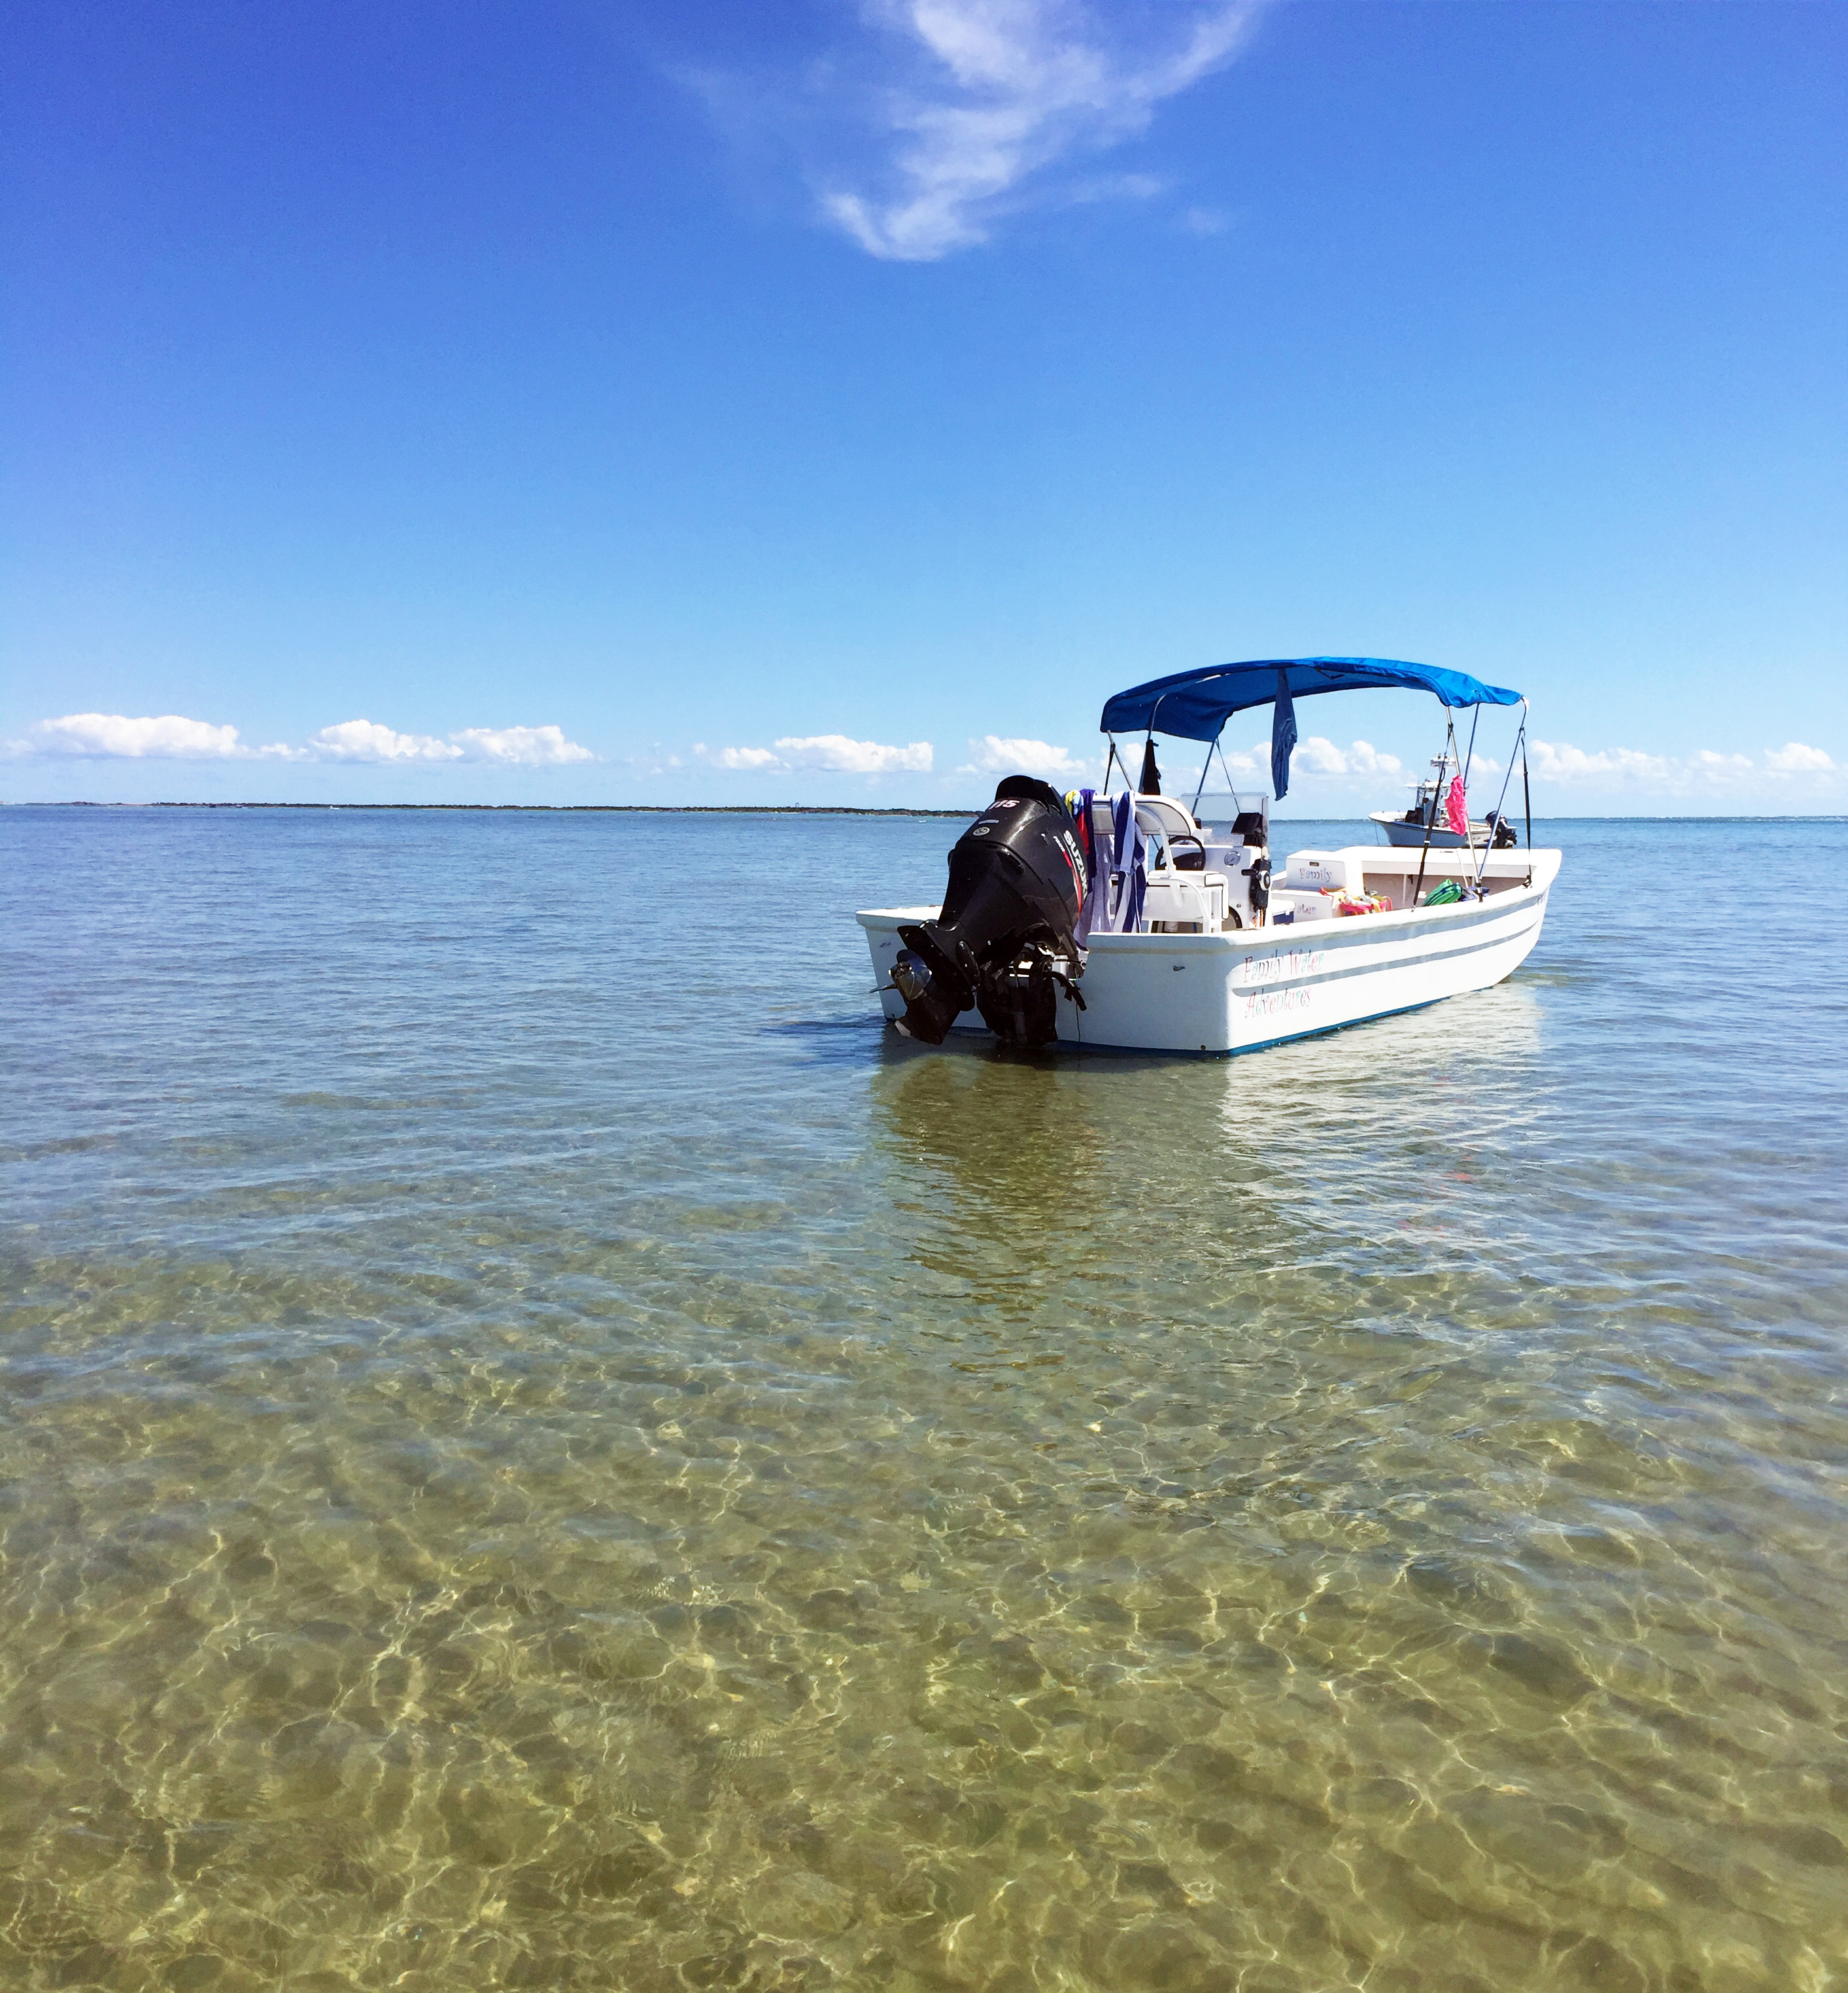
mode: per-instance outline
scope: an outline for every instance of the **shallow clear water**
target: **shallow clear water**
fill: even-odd
[[[1848,1000],[1823,903],[1848,858],[1848,824],[1574,824],[1542,945],[1511,983],[1425,1011],[1228,1062],[920,1051],[881,1033],[854,906],[935,897],[953,826],[931,820],[12,809],[0,815],[0,1984],[29,1988],[729,1988],[1822,1989],[1848,1971]]]

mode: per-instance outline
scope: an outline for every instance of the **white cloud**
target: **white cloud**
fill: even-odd
[[[1781,749],[1766,750],[1761,765],[1746,754],[1703,749],[1686,757],[1659,755],[1623,747],[1589,752],[1570,745],[1535,740],[1531,748],[1531,767],[1537,778],[1569,785],[1596,785],[1682,793],[1726,790],[1739,795],[1793,776],[1828,777],[1839,773],[1838,765],[1824,750],[1792,741]]]
[[[1839,781],[1846,770],[1823,750],[1793,742],[1755,761],[1748,754],[1703,750],[1684,758],[1620,747],[1590,751],[1568,744],[1533,740],[1527,750],[1534,781],[1586,789],[1731,798],[1736,805],[1747,804],[1754,788],[1762,794],[1768,778],[1810,778],[1813,785],[1826,787]],[[1319,736],[1299,743],[1294,764],[1301,772],[1334,776],[1398,777],[1406,774],[1398,759],[1358,740],[1345,750]],[[1258,742],[1246,751],[1228,750],[1226,757],[1235,777],[1268,780],[1268,743]],[[1487,754],[1477,753],[1471,767],[1472,804],[1482,801],[1484,779],[1500,781],[1504,766]]]
[[[1070,755],[1065,748],[1030,738],[1011,738],[989,735],[968,741],[973,760],[956,772],[1005,774],[1023,771],[1049,780],[1058,778],[1073,779],[1097,772],[1097,767]]]
[[[1625,781],[1658,784],[1670,777],[1672,766],[1668,758],[1625,748],[1588,752],[1574,746],[1534,740],[1530,750],[1532,774],[1544,780],[1569,783],[1620,778]]]
[[[929,261],[986,239],[997,217],[1023,201],[1023,183],[1068,156],[1094,152],[1142,133],[1161,102],[1186,90],[1234,56],[1261,0],[1197,0],[1149,10],[1086,5],[1084,0],[865,0],[864,18],[897,37],[915,69],[912,78],[874,93],[873,118],[888,156],[874,171],[872,191],[837,184],[822,189],[823,212],[871,255],[892,260]],[[1156,184],[1144,176],[1117,190],[1145,194]]]
[[[1363,740],[1353,741],[1349,754],[1350,773],[1371,775],[1399,776],[1404,773],[1402,765],[1396,757],[1376,750]],[[1484,756],[1477,757],[1477,769],[1495,765]]]
[[[318,758],[384,764],[471,763],[527,767],[557,766],[594,760],[591,751],[568,740],[557,725],[466,729],[450,733],[446,738],[402,733],[362,717],[323,728],[310,737],[309,747]]]
[[[241,744],[237,728],[173,715],[138,717],[94,713],[69,715],[35,723],[26,741],[9,744],[15,751],[101,758],[214,759],[302,758],[301,752],[279,744],[256,749]]]
[[[464,730],[443,738],[406,733],[362,718],[322,728],[301,748],[279,744],[256,748],[242,744],[237,728],[170,715],[152,718],[90,713],[70,715],[36,723],[25,740],[7,744],[9,752],[105,758],[327,761],[382,764],[474,762],[523,766],[556,765],[594,760],[590,751],[569,740],[557,726]]]
[[[1292,766],[1312,773],[1337,776],[1398,776],[1403,774],[1402,765],[1395,756],[1381,752],[1364,740],[1356,740],[1346,751],[1323,737],[1309,737],[1300,742],[1293,757]]]
[[[381,763],[451,761],[462,758],[462,747],[436,737],[399,733],[389,727],[361,717],[323,728],[310,737],[309,746],[319,758]]]
[[[457,746],[465,760],[525,766],[560,765],[594,760],[590,750],[566,739],[560,726],[549,725],[536,727],[515,726],[502,729],[468,729],[450,734],[449,740]]]
[[[1826,751],[1792,741],[1780,750],[1768,750],[1765,757],[1767,767],[1779,774],[1800,774],[1828,772],[1836,765]]]
[[[898,772],[929,772],[933,764],[933,748],[929,742],[918,742],[902,747],[856,741],[841,735],[832,734],[804,738],[783,737],[775,742],[775,748],[794,767],[864,774]]]
[[[929,773],[933,766],[934,750],[929,742],[915,742],[903,747],[858,741],[841,734],[828,734],[813,737],[784,737],[777,740],[772,748],[736,747],[708,748],[703,744],[695,744],[694,755],[713,766],[728,770],[781,773],[807,771],[874,774],[902,772]]]

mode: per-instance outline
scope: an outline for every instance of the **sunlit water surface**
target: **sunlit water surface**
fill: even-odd
[[[5,813],[0,1535],[0,1985],[125,1988],[1238,1988],[1243,1991],[1824,1988],[1848,1971],[1847,1004],[1827,884],[1848,870],[1843,824],[1559,825],[1566,868],[1540,948],[1511,983],[1422,1013],[1229,1062],[920,1052],[881,1032],[854,907],[934,897],[953,826],[934,821],[18,809]]]

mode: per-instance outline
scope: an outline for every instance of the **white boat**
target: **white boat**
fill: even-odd
[[[1234,809],[1219,824],[1154,789],[1152,746],[1139,790],[1108,792],[1117,731],[1141,728],[1215,744],[1230,713],[1274,702],[1273,784],[1285,793],[1295,697],[1364,686],[1408,685],[1436,692],[1447,706],[1522,704],[1520,696],[1456,673],[1389,660],[1318,658],[1227,665],[1138,686],[1106,703],[1103,725],[1112,737],[1105,792],[1061,798],[1029,778],[1009,778],[955,849],[945,906],[890,907],[860,912],[887,1017],[909,1035],[939,1043],[947,1030],[991,1030],[1009,1042],[1199,1054],[1246,1051],[1489,987],[1514,973],[1538,939],[1561,853],[1527,847],[1365,845],[1292,852],[1272,871],[1267,808]]]
[[[1469,819],[1469,837],[1449,827],[1442,814],[1452,758],[1448,752],[1432,760],[1432,774],[1415,785],[1413,805],[1402,812],[1371,812],[1371,821],[1378,827],[1386,843],[1403,847],[1463,848],[1466,843],[1480,846],[1495,841],[1499,822]]]

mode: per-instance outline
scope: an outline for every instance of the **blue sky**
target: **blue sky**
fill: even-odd
[[[736,1],[674,10],[616,4],[15,4],[0,109],[6,281],[0,313],[0,795],[10,799],[963,803],[1014,764],[1096,774],[1103,698],[1145,677],[1231,658],[1324,651],[1418,658],[1521,689],[1533,699],[1537,807],[1567,812],[1843,810],[1848,791],[1848,10],[1827,5],[1076,5],[1042,0]],[[1440,709],[1417,696],[1361,692],[1306,703],[1288,814],[1387,806],[1442,737]],[[1235,754],[1263,737],[1262,716],[1228,730]]]

